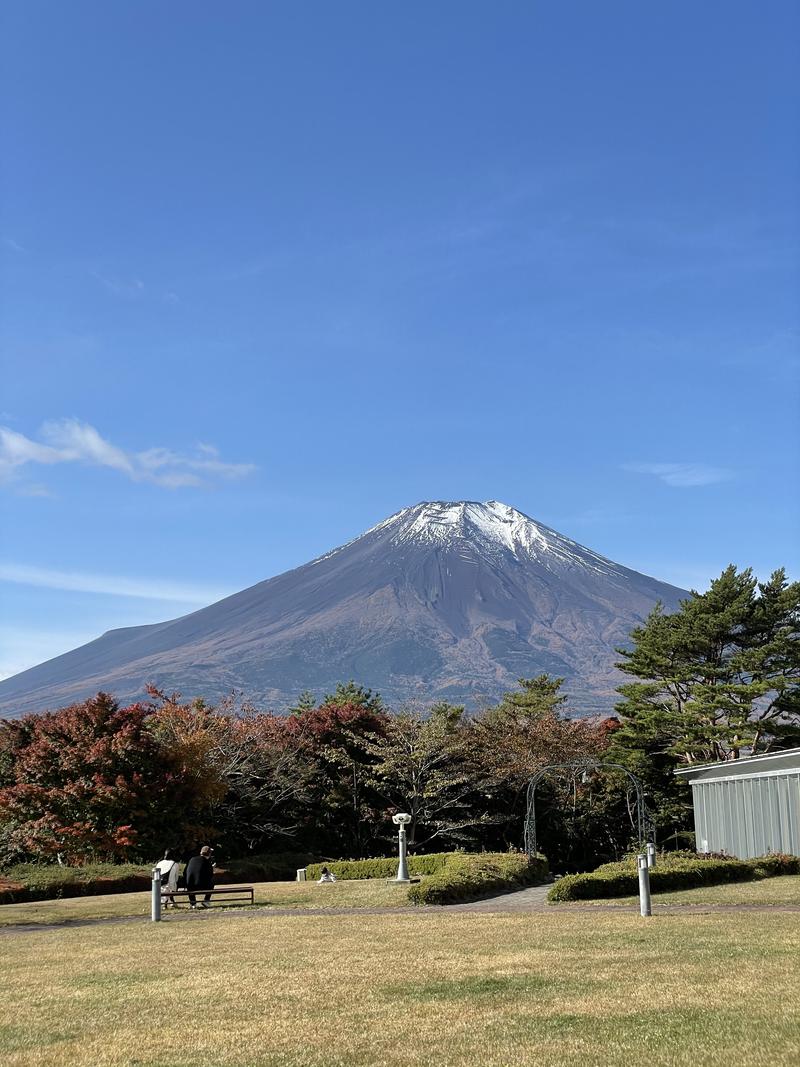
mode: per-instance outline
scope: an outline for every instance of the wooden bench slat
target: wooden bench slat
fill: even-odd
[[[191,896],[195,897],[214,896],[226,896],[232,899],[249,900],[251,904],[254,903],[254,888],[249,886],[233,887],[227,886],[210,889],[204,888],[195,888],[191,889],[181,888],[169,890],[166,886],[162,886],[162,897],[168,898],[177,897],[185,898]]]
[[[253,887],[229,887],[216,887],[211,889],[199,887],[190,890],[185,888],[179,888],[175,890],[166,890],[166,886],[161,888],[171,893],[190,893],[194,894],[203,893],[223,893],[246,892],[253,892]]]

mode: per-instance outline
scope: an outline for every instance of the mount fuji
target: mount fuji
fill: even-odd
[[[608,560],[501,502],[425,502],[403,509],[346,544],[298,568],[262,582],[200,610],[169,622],[109,631],[92,642],[0,682],[0,715],[12,716],[73,703],[103,688],[125,702],[143,696],[146,683],[214,700],[235,689],[260,706],[285,708],[306,688],[318,696],[350,678],[379,691],[389,705],[447,699],[474,707],[493,701],[519,679],[543,672],[563,677],[574,713],[595,713],[611,710],[622,675],[614,668],[618,648],[657,602],[674,611],[686,592]]]

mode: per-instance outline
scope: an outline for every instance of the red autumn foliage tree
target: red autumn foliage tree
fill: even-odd
[[[328,703],[317,707],[295,712],[284,720],[287,737],[292,738],[298,746],[313,749],[333,747],[349,753],[360,749],[360,742],[363,737],[383,731],[388,718],[386,713],[361,704],[340,704]]]
[[[92,699],[54,712],[0,724],[0,750],[4,755],[0,794],[0,818],[5,826],[5,850],[44,858],[64,854],[68,862],[81,862],[88,859],[119,860],[163,848],[164,833],[173,821],[177,777],[148,726],[153,709],[143,703],[121,708],[113,698],[102,692]]]

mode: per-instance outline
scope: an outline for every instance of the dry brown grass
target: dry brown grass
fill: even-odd
[[[407,887],[382,880],[345,881],[318,886],[314,883],[276,882],[254,883],[256,903],[261,907],[298,908],[379,907],[395,907],[409,905]],[[54,923],[99,918],[145,915],[150,914],[150,894],[146,892],[72,898],[0,906],[0,926],[33,923]],[[225,905],[224,898],[217,898],[213,908],[244,907],[241,903]],[[184,899],[179,910],[188,912],[188,902]],[[171,908],[165,915],[173,914]]]
[[[800,1005],[797,967],[800,919],[790,914],[676,914],[644,920],[633,914],[607,912],[508,914],[420,913],[409,914],[293,917],[226,912],[200,922],[146,923],[0,935],[0,998],[4,1019],[0,1040],[1,1061],[14,1067],[112,1067],[204,1065],[212,1067],[348,1067],[546,1064],[558,1067],[631,1064],[716,1065],[721,1058],[740,1067],[800,1063]]]
[[[653,903],[674,905],[687,904],[731,905],[735,904],[752,905],[800,905],[800,875],[775,877],[751,882],[702,887],[692,889],[652,894]],[[638,896],[625,897],[582,902],[575,906],[593,905],[638,905]]]

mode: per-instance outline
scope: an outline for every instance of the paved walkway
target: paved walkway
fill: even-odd
[[[208,921],[223,919],[264,919],[272,917],[309,917],[442,914],[451,913],[508,914],[568,912],[590,916],[598,911],[638,914],[638,904],[619,904],[592,902],[552,905],[547,904],[546,897],[550,885],[532,887],[474,902],[441,906],[419,906],[347,908],[283,908],[269,907],[241,908],[231,907],[194,911],[173,911],[164,914],[164,923]],[[800,913],[800,905],[714,904],[686,904],[653,904],[653,915],[671,914],[735,912]],[[149,922],[149,916],[136,915],[106,918],[66,920],[56,923],[34,923],[0,927],[0,937],[23,933],[41,932],[72,928]]]
[[[503,894],[478,901],[446,906],[446,910],[451,911],[486,912],[520,912],[552,910],[552,906],[547,905],[546,899],[551,883]]]
[[[532,887],[474,902],[447,906],[436,910],[498,913],[561,912],[567,911],[589,914],[599,911],[630,912],[639,914],[639,902],[626,904],[597,901],[588,901],[548,905],[546,897],[552,883]],[[653,913],[672,913],[729,911],[800,912],[800,905],[740,904],[665,904],[653,903]]]

